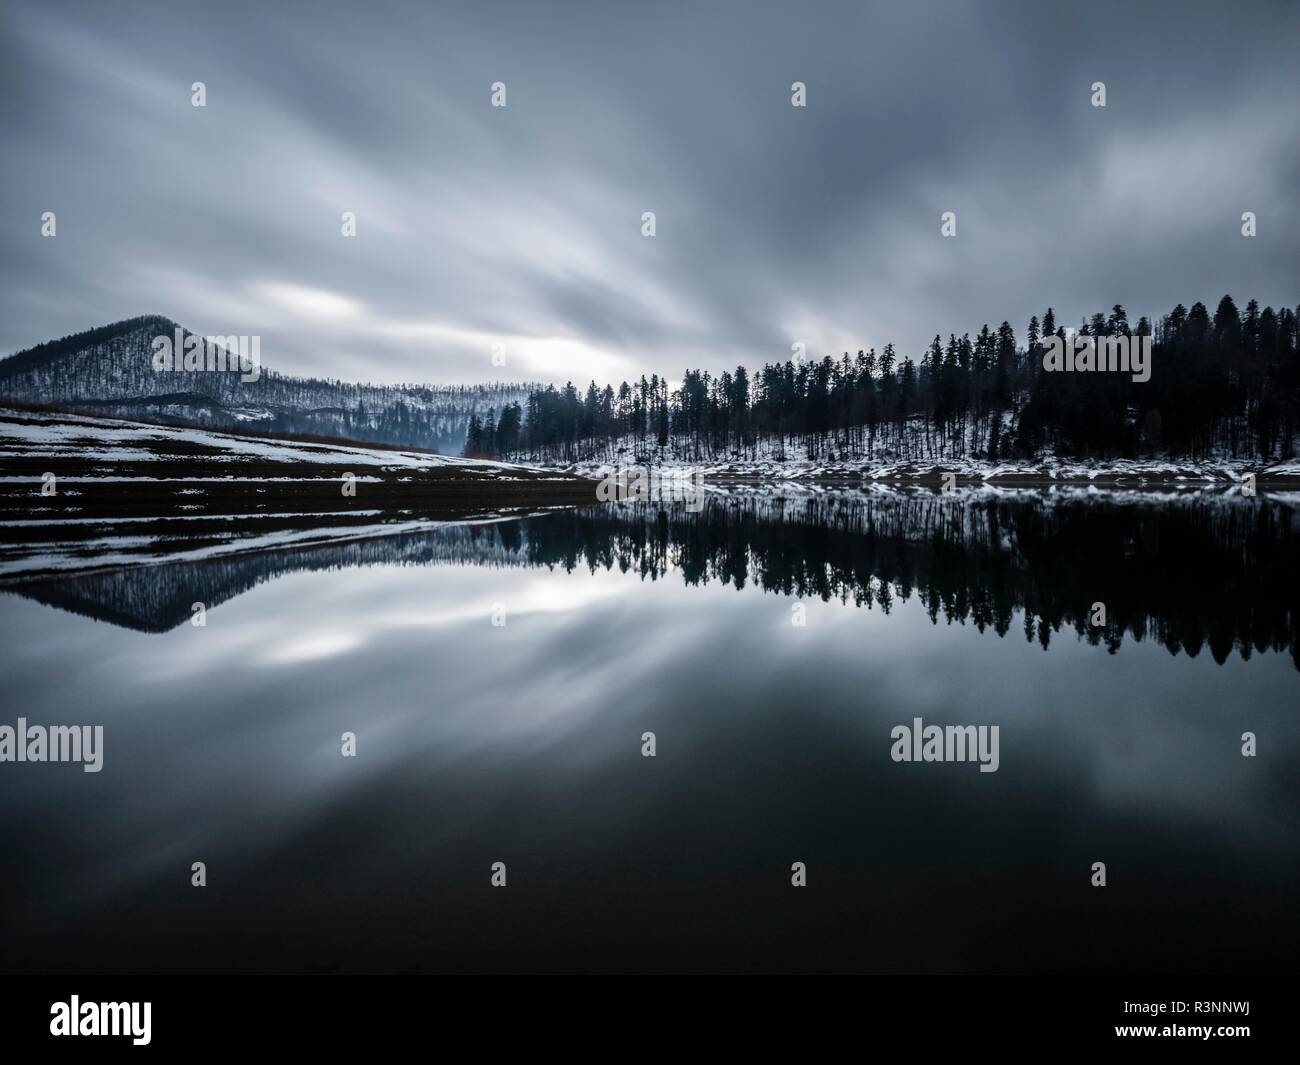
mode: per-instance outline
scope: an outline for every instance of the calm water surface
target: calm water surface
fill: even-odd
[[[1300,939],[1300,728],[1296,630],[1300,620],[1300,524],[1288,503],[1198,496],[1160,499],[804,492],[711,497],[703,512],[645,502],[314,549],[71,577],[0,595],[6,723],[104,724],[104,770],[92,775],[72,765],[0,764],[0,970],[13,971],[863,970],[936,971],[1294,970]],[[890,729],[919,717],[926,723],[999,725],[1000,768],[892,762]],[[208,887],[189,886],[193,861],[207,863]],[[1107,628],[1088,626],[1092,603],[1107,604]],[[508,887],[490,886],[490,865],[506,862]],[[356,733],[357,757],[340,757],[341,733]],[[206,627],[189,625],[193,602],[208,603]],[[789,884],[794,861],[807,863],[807,888]],[[1257,734],[1258,757],[1241,756],[1242,732]],[[1095,861],[1107,863],[1107,887],[1089,885]],[[657,757],[641,757],[643,732],[656,733]]]

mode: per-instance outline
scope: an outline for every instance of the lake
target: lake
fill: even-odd
[[[296,549],[74,574],[0,594],[5,670],[3,723],[103,725],[102,769],[50,763],[0,763],[0,970],[15,972],[719,971],[1058,972],[1291,970],[1300,942],[1296,903],[1300,879],[1300,523],[1289,499],[1216,494],[783,489],[710,492],[704,506],[638,501]],[[896,728],[996,725],[998,764],[894,759]]]

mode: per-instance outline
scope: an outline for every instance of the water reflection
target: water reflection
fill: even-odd
[[[1266,651],[1290,652],[1300,670],[1300,528],[1295,507],[1281,500],[1210,492],[1160,496],[1071,494],[794,491],[776,493],[714,493],[701,508],[641,501],[564,511],[519,520],[456,526],[306,549],[274,550],[196,562],[167,563],[16,585],[12,590],[47,604],[142,631],[163,632],[189,621],[195,601],[213,606],[287,573],[362,566],[462,564],[620,570],[654,581],[675,573],[689,587],[718,582],[740,589],[750,584],[779,595],[846,602],[889,614],[896,601],[918,597],[934,623],[968,623],[1006,637],[1014,626],[1045,649],[1062,630],[1115,652],[1125,640],[1154,639],[1171,652],[1196,657],[1205,647],[1216,662]],[[1105,625],[1093,624],[1095,603],[1105,606]]]
[[[700,513],[642,503],[208,562],[76,575],[0,597],[7,720],[104,725],[104,769],[0,764],[0,972],[452,970],[1247,971],[1292,969],[1300,939],[1294,902],[1300,883],[1300,725],[1293,651],[1295,527],[1281,503],[1184,496],[1160,502],[812,492],[779,497],[717,497]],[[1000,768],[891,762],[891,728],[914,720],[1000,726]],[[1113,632],[1072,634],[1095,600],[1107,601]],[[206,628],[187,625],[192,601],[209,603]],[[489,886],[492,862],[508,863],[509,888]],[[189,886],[194,860],[208,862],[209,887]],[[790,887],[791,862],[807,862],[808,888]],[[1090,866],[1107,862],[1109,887],[1090,887]],[[356,733],[357,758],[340,757],[340,736]],[[1258,736],[1258,757],[1241,757],[1243,731]],[[790,624],[796,595],[807,605],[807,627]],[[655,759],[640,756],[645,730],[659,740]]]

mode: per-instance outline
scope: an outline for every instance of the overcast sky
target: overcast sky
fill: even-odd
[[[729,3],[382,3],[7,3],[0,7],[0,127],[5,145],[0,216],[0,353],[125,317],[160,312],[201,333],[258,333],[269,369],[374,381],[611,380],[785,359],[798,341],[814,356],[894,342],[902,355],[918,356],[930,337],[1010,320],[1022,341],[1028,316],[1054,304],[1066,324],[1121,301],[1134,318],[1228,293],[1277,305],[1300,303],[1300,6],[1293,3]],[[957,212],[957,237],[940,236],[941,212]],[[791,82],[807,83],[807,108],[791,107]],[[1257,213],[1258,237],[1241,237],[1241,213]],[[357,213],[357,237],[341,236],[341,212]],[[43,211],[57,213],[57,237],[40,236]],[[505,82],[507,107],[490,106],[490,85]],[[192,82],[206,82],[207,107],[191,106]],[[1107,107],[1091,106],[1092,82],[1106,82]],[[657,235],[641,236],[642,212],[656,212]],[[493,344],[503,344],[506,366],[492,366]]]

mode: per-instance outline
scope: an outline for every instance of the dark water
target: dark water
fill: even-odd
[[[1300,524],[1293,506],[1269,499],[807,493],[710,498],[703,512],[644,502],[327,547],[69,577],[0,596],[5,708],[0,721],[104,725],[104,767],[0,763],[0,969],[7,971],[405,971],[484,970],[1294,971],[1300,939],[1300,668]],[[923,722],[999,726],[999,767],[891,761],[891,728]],[[207,887],[190,886],[192,862],[206,862]],[[791,863],[806,862],[807,888],[791,886]],[[341,734],[356,733],[357,757],[341,757]],[[207,626],[189,624],[193,602],[207,603]],[[490,885],[492,863],[506,863],[507,887]],[[1106,863],[1107,886],[1091,887],[1093,862]],[[1106,627],[1089,625],[1094,602],[1106,603]],[[1242,757],[1244,731],[1257,735],[1258,756]],[[643,732],[655,732],[657,756],[641,756]]]

